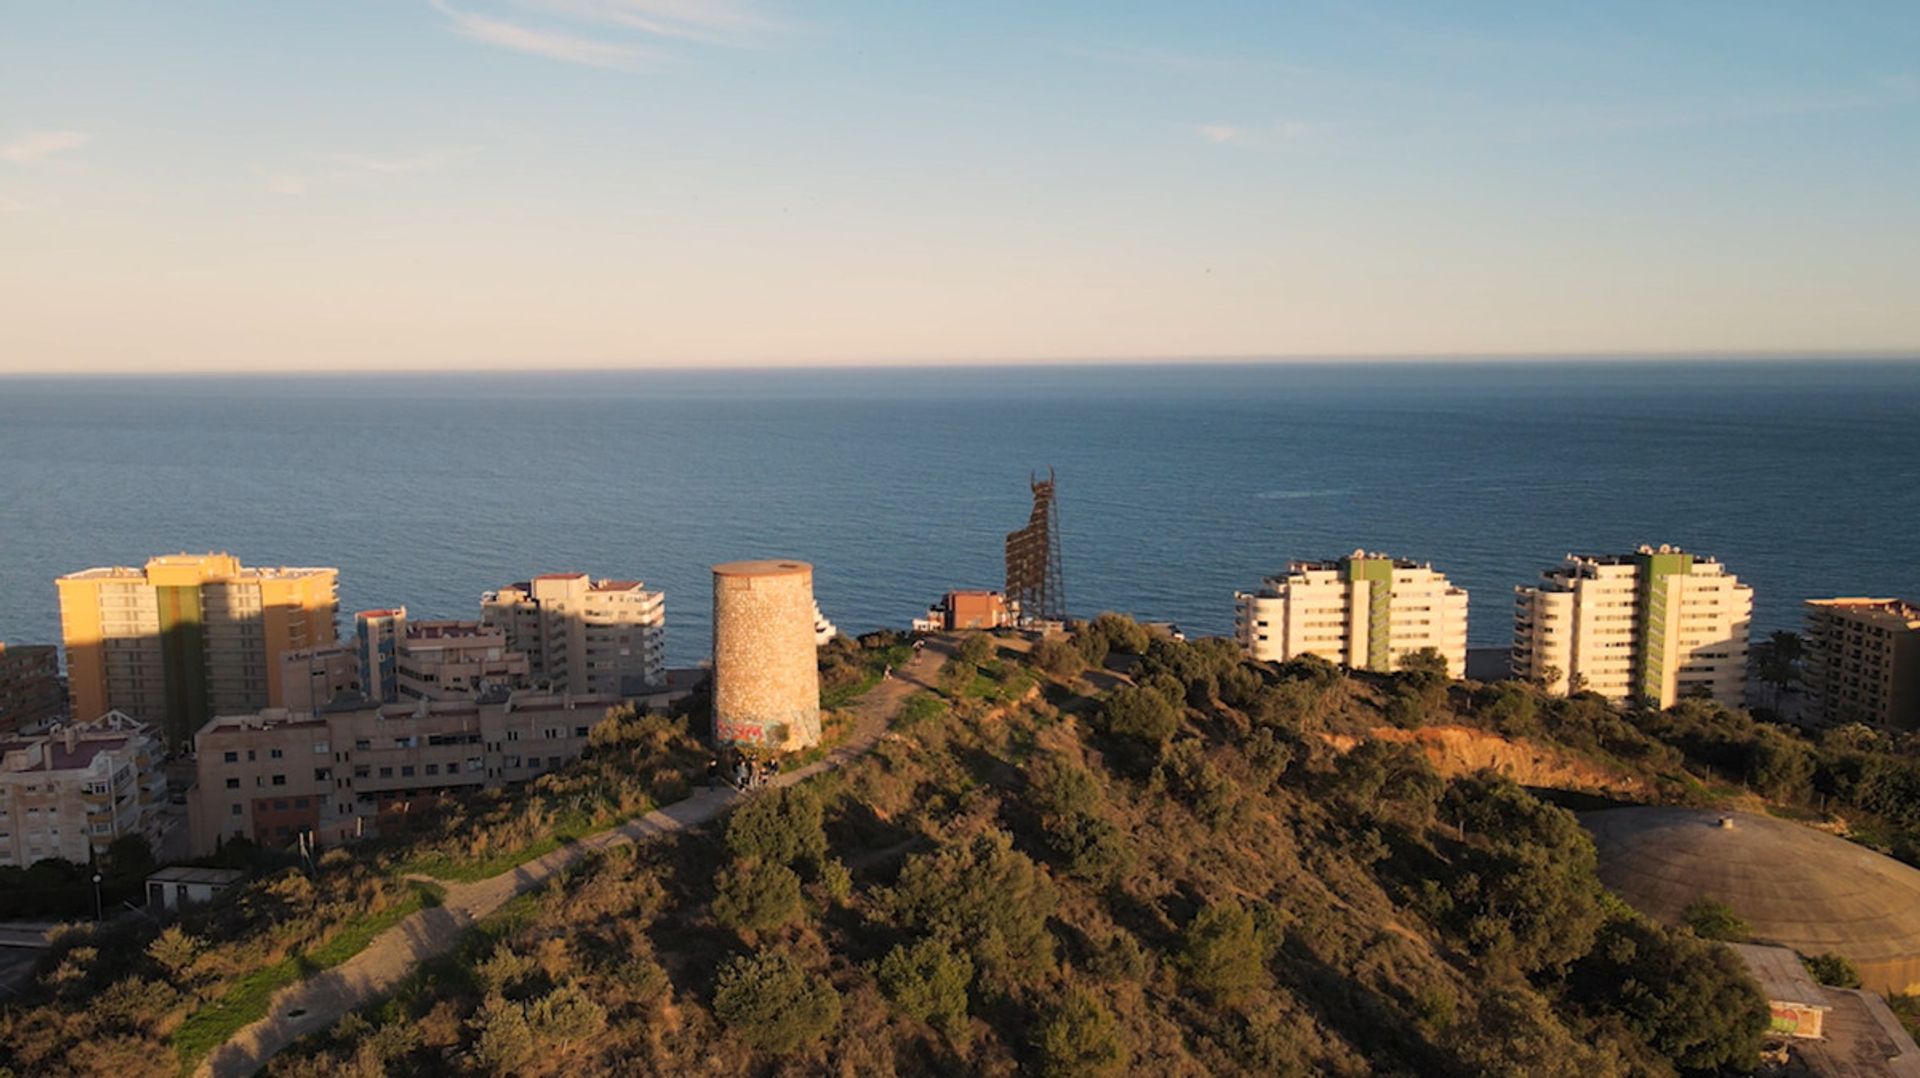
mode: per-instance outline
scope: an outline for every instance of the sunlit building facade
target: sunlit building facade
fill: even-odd
[[[1267,578],[1259,591],[1236,593],[1236,633],[1245,655],[1259,661],[1284,661],[1311,654],[1352,668],[1388,672],[1398,669],[1405,656],[1429,648],[1444,656],[1451,677],[1465,673],[1469,594],[1430,565],[1358,550],[1337,560],[1293,562],[1286,573]]]

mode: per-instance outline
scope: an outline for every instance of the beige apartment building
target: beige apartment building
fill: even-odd
[[[1808,694],[1807,715],[1832,723],[1863,722],[1889,728],[1920,729],[1920,604],[1892,598],[1836,598],[1806,601],[1804,679]]]
[[[335,644],[337,570],[330,568],[248,568],[229,554],[179,554],[153,558],[142,568],[114,567],[89,569],[57,578],[73,716],[85,722],[114,709],[159,727],[169,744],[182,745],[214,714],[283,705],[282,661],[285,652]]]
[[[396,687],[399,700],[454,700],[478,697],[491,692],[527,688],[530,683],[530,661],[524,653],[507,648],[505,629],[478,621],[441,620],[408,623],[396,661]]]
[[[1733,708],[1744,704],[1753,591],[1716,560],[1664,545],[1624,555],[1570,555],[1559,565],[1543,572],[1539,584],[1517,587],[1512,671],[1516,678],[1535,682],[1558,694],[1590,689],[1616,702],[1650,702],[1664,708],[1689,695],[1709,697]]]
[[[1236,633],[1244,653],[1258,661],[1284,661],[1310,653],[1354,669],[1392,672],[1406,655],[1431,647],[1446,659],[1449,675],[1459,678],[1465,670],[1469,594],[1429,565],[1358,550],[1334,561],[1293,562],[1285,574],[1266,578],[1260,591],[1236,593]]]
[[[481,602],[483,623],[504,631],[508,648],[525,654],[534,684],[554,690],[633,695],[665,684],[664,598],[661,592],[646,590],[639,580],[593,580],[583,573],[552,573],[483,594]]]
[[[347,647],[335,645],[321,648],[305,648],[286,652],[281,658],[282,706],[292,711],[313,711],[344,697],[356,697],[362,693],[361,672],[357,654]]]
[[[54,725],[46,735],[0,739],[0,866],[25,866],[50,857],[85,864],[95,855],[104,855],[113,841],[126,835],[144,835],[157,850],[167,793],[166,777],[159,763],[165,749],[152,727],[114,711],[91,722]]]
[[[312,714],[276,709],[216,718],[196,735],[196,782],[189,802],[194,855],[211,854],[222,841],[241,836],[266,845],[284,845],[306,830],[328,842],[350,836],[385,812],[434,796],[528,780],[578,758],[592,730],[621,699],[617,696],[518,694],[500,702],[436,701],[326,708]]]

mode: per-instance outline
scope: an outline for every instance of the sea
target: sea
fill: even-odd
[[[338,566],[344,627],[355,609],[404,604],[415,617],[476,617],[481,592],[549,570],[638,579],[665,591],[671,664],[693,665],[710,649],[710,565],[732,559],[779,557],[813,562],[819,605],[845,632],[904,626],[948,588],[1001,586],[1003,536],[1027,520],[1030,476],[1056,475],[1067,606],[1077,616],[1115,609],[1205,635],[1231,633],[1234,595],[1298,559],[1332,558],[1361,548],[1431,562],[1471,592],[1470,640],[1478,647],[1509,641],[1513,591],[1570,552],[1620,552],[1664,542],[1718,557],[1755,589],[1755,634],[1798,627],[1804,598],[1837,595],[1920,596],[1920,363],[1893,361],[1555,361],[995,366],[886,369],[0,379],[0,641],[57,642],[56,575],[96,565],[139,565],[158,552],[227,550],[249,564]]]

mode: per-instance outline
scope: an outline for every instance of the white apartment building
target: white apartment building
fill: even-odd
[[[1617,702],[1648,701],[1664,708],[1687,696],[1708,696],[1732,708],[1743,705],[1753,592],[1716,560],[1664,545],[1624,555],[1570,555],[1559,565],[1543,572],[1539,584],[1517,587],[1512,672],[1516,678],[1537,683],[1558,694],[1588,689]]]
[[[45,858],[60,858],[83,865],[120,837],[142,833],[157,850],[167,790],[165,774],[159,765],[164,749],[155,728],[111,710],[93,722],[54,725],[46,734],[0,740],[0,865],[25,867]]]
[[[269,846],[285,845],[305,831],[329,841],[349,836],[381,814],[439,795],[529,780],[578,758],[593,729],[622,698],[608,695],[550,695],[525,692],[500,701],[426,701],[325,708],[313,714],[276,709],[214,719],[196,734],[196,781],[189,801],[194,855],[211,854],[223,840],[241,836]]]
[[[1260,591],[1236,593],[1236,632],[1245,654],[1258,661],[1284,661],[1310,653],[1354,669],[1392,672],[1406,655],[1430,647],[1445,657],[1451,677],[1464,674],[1467,642],[1468,594],[1429,565],[1358,550],[1335,561],[1293,562],[1285,574],[1266,578]]]
[[[482,622],[505,631],[508,648],[526,654],[533,683],[556,691],[634,695],[665,684],[664,598],[661,592],[646,590],[639,580],[593,580],[583,573],[547,573],[482,595]]]

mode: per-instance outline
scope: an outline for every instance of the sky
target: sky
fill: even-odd
[[[1246,2],[786,0],[432,0],[0,2],[0,372],[173,372],[919,363],[1308,356],[1920,352],[1920,4],[1893,2]]]

